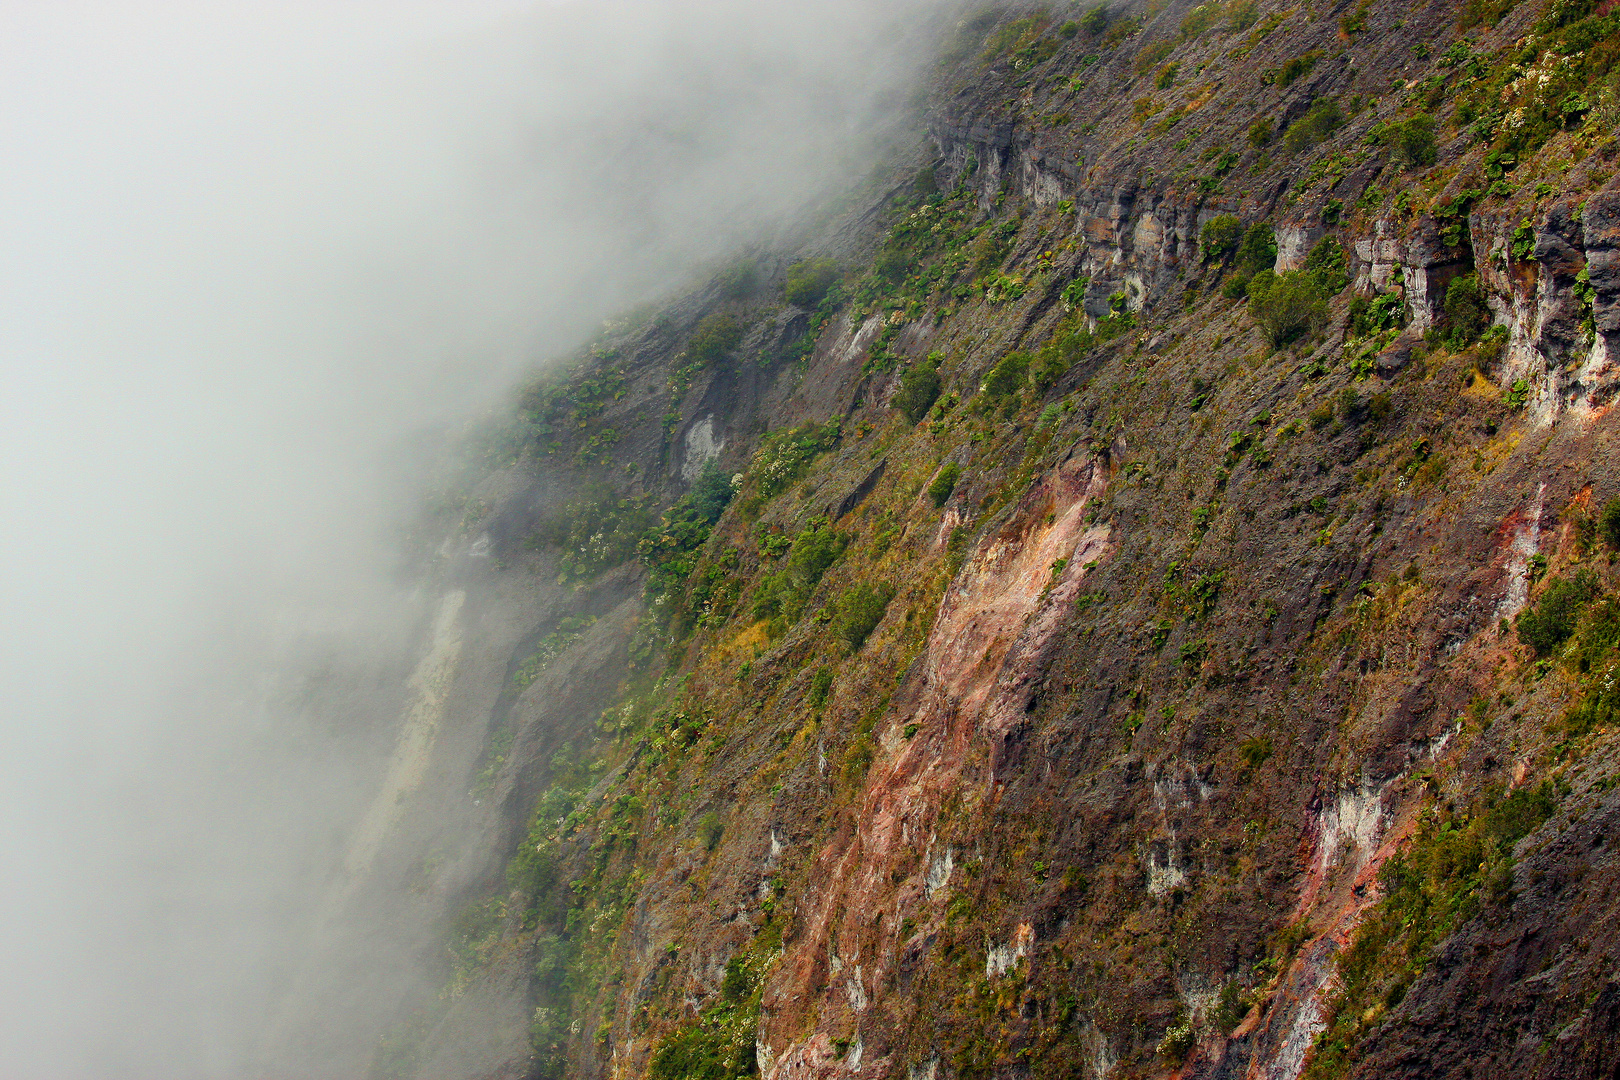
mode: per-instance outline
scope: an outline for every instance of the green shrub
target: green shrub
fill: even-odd
[[[975,278],[1000,268],[1011,251],[1014,239],[1022,223],[1020,218],[1010,218],[997,225],[985,228],[974,243],[969,266],[969,275]]]
[[[1603,540],[1611,547],[1620,548],[1620,497],[1616,497],[1605,504],[1598,518],[1598,531]]]
[[[1327,236],[1318,241],[1307,255],[1302,272],[1312,277],[1327,295],[1338,294],[1348,283],[1348,255],[1342,244],[1335,237]]]
[[[937,372],[941,358],[939,353],[931,353],[925,360],[913,365],[902,374],[900,387],[891,403],[892,407],[898,409],[913,423],[921,421],[941,393],[941,381]]]
[[[1171,63],[1162,67],[1156,75],[1154,85],[1156,89],[1163,90],[1171,88],[1175,83],[1180,67],[1179,63]]]
[[[1350,302],[1350,329],[1352,337],[1366,337],[1399,327],[1405,320],[1405,305],[1402,293],[1390,292],[1377,295],[1370,299],[1358,297]]]
[[[1597,581],[1592,572],[1583,570],[1570,579],[1557,578],[1545,590],[1537,604],[1521,613],[1517,622],[1518,638],[1533,649],[1538,656],[1546,656],[1569,638],[1583,609],[1596,593]]]
[[[1372,0],[1360,0],[1355,9],[1341,18],[1340,27],[1347,37],[1352,37],[1357,34],[1365,32],[1368,26],[1368,15]]]
[[[533,652],[514,670],[512,678],[513,688],[520,692],[532,684],[548,664],[575,642],[597,620],[589,616],[570,616],[560,619],[552,631],[540,639]]]
[[[1218,0],[1208,0],[1196,7],[1184,17],[1180,25],[1180,32],[1183,40],[1189,40],[1200,35],[1215,25],[1220,17],[1222,5]]]
[[[825,258],[811,258],[796,263],[787,268],[784,292],[786,301],[793,306],[808,309],[814,309],[827,294],[839,275],[837,265],[833,260]]]
[[[1559,794],[1550,780],[1533,787],[1518,789],[1491,806],[1491,795],[1471,814],[1456,812],[1449,802],[1421,814],[1409,846],[1391,856],[1378,875],[1385,894],[1366,914],[1350,945],[1338,955],[1341,992],[1332,1005],[1326,1029],[1317,1036],[1305,1079],[1318,1080],[1349,1075],[1355,1049],[1367,1032],[1366,1010],[1380,1003],[1387,1007],[1397,1005],[1418,975],[1431,963],[1434,948],[1486,904],[1509,900],[1514,882],[1514,846],[1553,814]]]
[[[1258,20],[1258,6],[1256,0],[1227,0],[1226,9],[1229,29],[1233,32],[1243,32],[1253,26]]]
[[[1480,25],[1494,27],[1506,13],[1516,6],[1519,0],[1468,0],[1458,17],[1457,28],[1464,31]]]
[[[723,835],[724,827],[717,813],[711,810],[705,813],[699,820],[696,830],[698,838],[705,850],[712,851],[717,847]]]
[[[1189,1020],[1183,1016],[1177,1022],[1167,1029],[1156,1048],[1157,1054],[1175,1063],[1181,1063],[1196,1044],[1197,1036]]]
[[[1106,4],[1098,4],[1089,10],[1080,20],[1080,28],[1090,35],[1100,34],[1107,28],[1109,20],[1108,11]]]
[[[830,667],[823,666],[816,671],[812,677],[807,695],[807,700],[812,709],[819,710],[824,706],[834,681],[834,673]]]
[[[982,383],[982,391],[993,400],[1003,400],[1021,393],[1026,381],[1030,358],[1026,353],[1014,351],[1008,354],[988,371]]]
[[[1429,166],[1434,164],[1437,156],[1436,131],[1436,120],[1432,115],[1421,114],[1404,121],[1390,124],[1380,129],[1377,134],[1380,142],[1389,148],[1392,163],[1399,165]]]
[[[1322,98],[1314,102],[1307,112],[1289,127],[1283,138],[1284,146],[1289,153],[1297,153],[1314,146],[1331,136],[1345,121],[1345,113],[1335,98]]]
[[[1200,249],[1204,263],[1212,262],[1223,258],[1237,247],[1244,235],[1241,220],[1234,215],[1224,214],[1212,218],[1204,225],[1200,233]]]
[[[952,461],[944,466],[929,485],[926,492],[937,508],[942,508],[949,499],[959,480],[963,470],[961,465]]]
[[[1267,117],[1261,117],[1253,122],[1247,130],[1247,140],[1251,147],[1259,149],[1268,144],[1273,137],[1274,129],[1271,119]]]
[[[1257,768],[1272,756],[1274,751],[1272,740],[1268,735],[1261,735],[1246,740],[1239,745],[1239,754],[1248,768],[1253,769]]]
[[[886,584],[876,585],[861,583],[846,591],[839,603],[836,630],[839,637],[854,651],[858,651],[870,634],[881,621],[895,593],[894,588]]]
[[[1070,324],[1056,334],[1040,351],[1031,363],[1029,374],[1033,385],[1042,393],[1049,389],[1069,370],[1094,347],[1100,337],[1106,338],[1120,318],[1111,318],[1099,324],[1098,334],[1093,334],[1082,325]]]
[[[1287,61],[1277,73],[1275,81],[1278,88],[1286,88],[1294,82],[1310,73],[1323,56],[1322,52],[1315,50]]]
[[[1140,31],[1142,24],[1138,18],[1132,17],[1126,17],[1110,23],[1106,33],[1102,37],[1100,45],[1103,49],[1109,49],[1118,45],[1126,39]]]
[[[1237,250],[1234,262],[1238,270],[1251,276],[1259,271],[1274,269],[1278,250],[1273,227],[1269,222],[1261,221],[1251,226],[1244,235],[1243,239]]]
[[[1514,258],[1529,261],[1535,261],[1536,230],[1527,217],[1517,225],[1510,236],[1510,248]]]
[[[1317,333],[1326,325],[1328,318],[1327,296],[1314,275],[1306,271],[1292,272],[1281,275],[1266,269],[1256,274],[1248,285],[1249,313],[1266,333],[1273,344],[1280,347],[1300,338]]]
[[[735,348],[743,336],[743,327],[735,317],[724,313],[716,313],[704,317],[695,328],[686,350],[687,363],[705,366],[722,358]]]
[[[734,494],[731,478],[723,473],[716,462],[712,460],[705,464],[689,491],[671,506],[658,525],[645,530],[637,542],[636,551],[649,570],[647,594],[652,597],[671,594],[681,589],[695,568],[695,553],[703,546]]]
[[[1476,272],[1454,277],[1448,286],[1444,303],[1444,312],[1448,324],[1447,341],[1452,348],[1465,348],[1477,341],[1491,323],[1491,314],[1485,298],[1485,291]]]

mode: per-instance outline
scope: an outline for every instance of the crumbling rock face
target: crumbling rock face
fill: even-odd
[[[1107,491],[1106,464],[1073,457],[1032,487],[1004,522],[985,535],[942,601],[926,646],[896,700],[862,797],[857,827],[814,856],[813,880],[820,883],[803,901],[803,928],[785,954],[764,1000],[760,1040],[763,1075],[784,1080],[848,1071],[884,1075],[896,1062],[870,1050],[859,1067],[840,1062],[831,1051],[832,1033],[850,1027],[863,1031],[889,1007],[888,990],[940,919],[953,856],[917,859],[920,850],[932,851],[941,804],[951,797],[993,802],[1000,777],[1021,765],[1029,698],[1042,677],[1067,605],[1075,600],[1090,570],[1114,550],[1107,526],[1086,526],[1086,509]],[[997,977],[1028,953],[1032,930],[1025,924],[1007,947],[991,948],[985,970]],[[835,992],[815,1030],[804,1031],[803,1018],[823,988],[843,984],[845,1001]],[[898,928],[909,919],[916,928],[902,940]]]

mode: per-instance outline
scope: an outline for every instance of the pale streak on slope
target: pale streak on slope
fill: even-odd
[[[434,619],[430,648],[406,683],[413,697],[384,781],[354,834],[344,864],[346,880],[340,894],[344,898],[369,869],[383,841],[400,812],[405,796],[420,785],[431,759],[433,745],[441,723],[446,702],[463,649],[460,617],[466,593],[455,589],[444,595]]]

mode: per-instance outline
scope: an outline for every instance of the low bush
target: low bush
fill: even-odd
[[[1272,270],[1258,272],[1248,284],[1249,311],[1274,345],[1280,347],[1293,341],[1319,332],[1326,326],[1329,315],[1327,297],[1315,277],[1304,271],[1277,274]]]
[[[1338,968],[1341,985],[1325,1029],[1318,1035],[1302,1080],[1326,1080],[1349,1075],[1357,1046],[1379,1013],[1400,1003],[1415,980],[1431,962],[1433,950],[1460,924],[1475,916],[1485,904],[1503,903],[1511,897],[1514,883],[1514,845],[1553,815],[1560,793],[1552,781],[1489,797],[1471,814],[1454,810],[1449,802],[1421,816],[1409,845],[1389,858],[1378,876],[1385,894],[1367,914],[1349,947],[1339,953]]]
[[[835,418],[825,424],[807,423],[791,430],[768,435],[752,459],[749,475],[755,481],[758,497],[768,499],[785,490],[805,473],[816,457],[837,445],[842,431],[840,418]]]
[[[1572,578],[1557,578],[1548,586],[1535,606],[1522,612],[1517,620],[1517,632],[1520,640],[1531,647],[1538,656],[1546,656],[1569,639],[1584,608],[1597,591],[1597,579],[1591,572],[1582,570]]]
[[[895,593],[894,587],[884,584],[876,585],[861,583],[846,591],[839,601],[835,632],[854,651],[858,651],[870,634],[881,621]]]
[[[942,389],[937,370],[942,357],[937,353],[931,353],[926,359],[911,366],[902,374],[900,387],[891,402],[892,407],[898,410],[913,423],[921,421],[938,398]]]
[[[731,352],[743,337],[743,327],[735,317],[724,313],[716,313],[707,316],[698,323],[687,345],[686,354],[687,363],[703,366],[713,363]]]
[[[702,816],[697,825],[697,835],[700,842],[706,850],[713,851],[718,845],[724,831],[723,825],[717,813],[713,811],[709,811]]]
[[[962,466],[954,461],[944,466],[925,490],[937,509],[942,508],[954,491],[962,473]]]
[[[834,673],[830,667],[823,666],[816,671],[812,677],[807,695],[807,700],[812,709],[819,709],[825,704],[834,681]]]
[[[1486,294],[1477,273],[1469,273],[1452,279],[1447,288],[1444,306],[1447,328],[1445,336],[1447,344],[1456,349],[1466,348],[1478,340],[1491,323],[1491,313],[1485,299]]]
[[[1353,337],[1368,337],[1403,325],[1405,318],[1405,305],[1403,295],[1394,291],[1376,295],[1370,299],[1361,297],[1353,299],[1350,306],[1350,332]]]
[[[1228,0],[1225,8],[1228,21],[1228,28],[1233,32],[1240,32],[1250,29],[1258,20],[1258,6],[1255,0]]]
[[[1327,295],[1338,294],[1348,283],[1348,254],[1341,243],[1334,237],[1330,236],[1321,239],[1309,252],[1302,272],[1312,277]]]
[[[814,258],[800,261],[787,268],[784,292],[786,302],[797,307],[808,309],[815,308],[826,295],[839,276],[837,265],[833,260],[825,258]]]
[[[1427,114],[1420,114],[1404,121],[1388,124],[1377,130],[1376,134],[1378,141],[1389,149],[1391,162],[1403,166],[1429,166],[1435,163],[1437,154],[1435,117]]]
[[[1345,114],[1337,100],[1332,98],[1321,98],[1316,101],[1303,116],[1290,125],[1283,138],[1284,147],[1290,153],[1297,153],[1310,148],[1327,139],[1345,123]]]
[[[1598,531],[1603,540],[1611,547],[1620,548],[1620,498],[1614,498],[1604,505],[1598,519]]]
[[[1025,384],[1030,363],[1029,354],[1014,351],[1008,354],[987,372],[981,387],[983,393],[992,400],[999,401],[1014,397],[1021,393]]]
[[[1163,61],[1174,49],[1174,42],[1166,39],[1153,42],[1145,47],[1138,53],[1133,62],[1133,72],[1139,76],[1144,74]]]
[[[1314,50],[1286,62],[1277,73],[1275,83],[1280,88],[1285,88],[1311,72],[1323,56],[1322,52]]]
[[[625,562],[635,555],[642,537],[655,521],[644,496],[625,496],[604,488],[594,488],[577,498],[565,502],[558,513],[546,519],[530,542],[530,546],[550,545],[559,549],[559,582],[566,584],[591,579],[607,569]]]
[[[1230,300],[1248,296],[1249,283],[1258,272],[1274,270],[1277,253],[1277,246],[1273,228],[1269,222],[1262,221],[1254,224],[1246,232],[1233,257],[1233,271],[1223,287],[1223,295]]]
[[[849,542],[849,536],[836,532],[824,518],[813,522],[796,536],[780,571],[763,579],[755,596],[754,613],[756,618],[781,618],[786,624],[795,621],[802,612],[814,589],[826,572],[843,554]]]
[[[1210,219],[1203,227],[1200,233],[1200,250],[1204,263],[1212,262],[1223,258],[1237,248],[1243,237],[1243,228],[1240,219],[1230,214],[1222,214]]]
[[[725,269],[715,279],[716,286],[722,298],[734,300],[744,298],[752,294],[757,287],[759,275],[757,262],[750,257],[738,261]]]

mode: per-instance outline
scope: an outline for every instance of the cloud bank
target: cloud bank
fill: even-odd
[[[297,715],[278,704],[293,644],[317,630],[389,648],[413,609],[390,569],[388,537],[415,497],[394,457],[405,439],[489,403],[522,371],[570,346],[608,313],[672,288],[696,265],[763,236],[869,166],[885,129],[904,109],[933,6],[925,1],[766,2],[114,4],[0,5],[0,439],[0,614],[6,627],[0,731],[0,949],[10,973],[0,1006],[0,1058],[15,1077],[243,1077],[324,865],[352,821],[375,763],[347,717]]]

